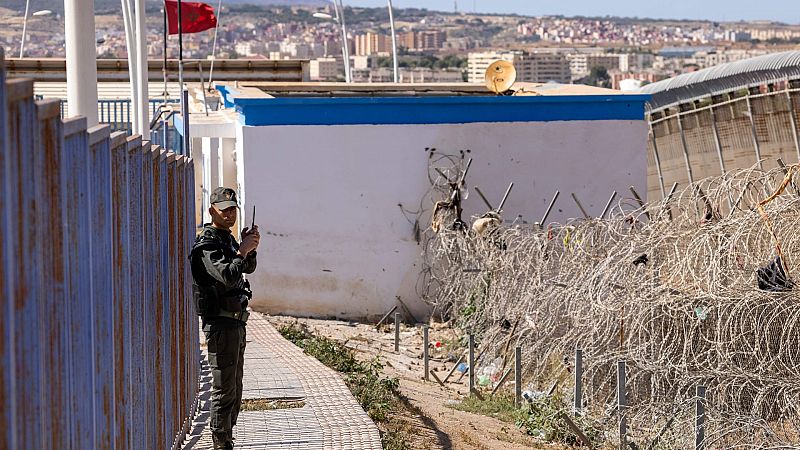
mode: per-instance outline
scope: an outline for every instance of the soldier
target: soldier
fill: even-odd
[[[209,364],[212,372],[212,388],[210,425],[215,449],[233,449],[232,429],[236,423],[241,404],[243,370],[248,302],[252,295],[249,284],[242,276],[254,272],[256,268],[256,252],[260,239],[258,227],[243,230],[241,244],[237,243],[230,231],[237,219],[238,205],[235,190],[221,187],[214,190],[210,198],[211,204],[209,211],[213,223],[205,225],[202,233],[198,236],[190,254],[190,259],[193,278],[193,293],[196,310],[201,317],[207,344]]]

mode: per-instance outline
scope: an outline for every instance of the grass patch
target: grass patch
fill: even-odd
[[[514,406],[514,401],[513,397],[506,394],[500,394],[502,395],[488,396],[483,401],[474,396],[467,397],[460,403],[452,405],[453,408],[462,411],[496,418],[504,422],[511,423],[515,423],[522,412]]]
[[[287,339],[327,366],[343,374],[346,385],[371,419],[379,424],[384,450],[405,450],[409,448],[406,432],[390,423],[390,415],[398,408],[399,394],[399,380],[395,378],[382,377],[381,373],[383,366],[379,358],[365,362],[357,359],[353,350],[327,337],[315,335],[304,326],[295,324],[281,326],[278,331]]]
[[[501,394],[494,396],[487,396],[484,400],[480,400],[476,397],[468,397],[460,403],[450,406],[454,409],[496,418],[507,423],[512,423],[529,435],[550,442],[556,442],[569,445],[574,445],[578,444],[578,438],[560,417],[562,411],[569,413],[570,409],[564,398],[557,393],[555,395],[538,397],[518,408],[514,404],[514,396],[506,394]],[[570,413],[571,418],[593,443],[598,443],[602,438],[601,429],[584,417],[573,418]]]
[[[242,400],[241,411],[260,411],[273,410],[286,409],[301,408],[306,405],[304,401],[285,401],[275,400],[253,399],[251,400]]]

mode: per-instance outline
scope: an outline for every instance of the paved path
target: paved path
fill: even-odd
[[[255,450],[260,449],[381,449],[380,435],[377,428],[353,397],[339,374],[325,366],[282,337],[261,314],[253,313],[247,325],[247,346],[245,354],[243,398],[294,401],[304,401],[304,407],[265,411],[247,411],[240,413],[235,432],[236,448]],[[206,360],[202,365],[200,408],[183,450],[210,450],[212,446],[208,426],[210,386],[210,373]]]

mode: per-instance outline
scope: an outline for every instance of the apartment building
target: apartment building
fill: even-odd
[[[310,79],[313,81],[334,81],[338,79],[340,73],[343,74],[343,66],[337,58],[327,57],[329,58],[318,58],[310,61],[309,65]]]
[[[468,54],[468,81],[472,83],[483,83],[485,79],[485,73],[491,63],[498,60],[505,60],[513,63],[517,71],[517,81],[530,82],[548,82],[552,81],[567,84],[571,82],[570,64],[565,54],[558,52],[540,52],[528,53],[520,51],[511,51],[509,52],[474,52]]]
[[[444,48],[446,40],[446,35],[443,31],[431,30],[417,31],[401,32],[397,33],[397,46],[414,52],[431,51],[435,51]],[[356,50],[355,55],[364,56],[391,52],[391,35],[378,33],[371,31],[355,36],[355,42]]]
[[[443,48],[447,39],[445,32],[436,30],[425,30],[423,31],[417,31],[401,32],[397,34],[398,46],[412,51],[434,51]]]
[[[381,34],[373,32],[369,32],[362,34],[355,35],[355,55],[364,56],[382,53],[387,53],[391,52],[391,36],[385,34]]]
[[[573,80],[589,75],[593,67],[603,67],[609,70],[618,70],[622,72],[630,71],[629,54],[617,54],[595,53],[588,54],[584,53],[572,53],[567,55]]]

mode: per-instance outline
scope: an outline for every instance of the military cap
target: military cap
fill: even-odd
[[[210,200],[211,204],[218,209],[221,210],[227,209],[231,207],[238,207],[238,202],[236,192],[232,189],[224,187],[218,187],[211,192]]]

